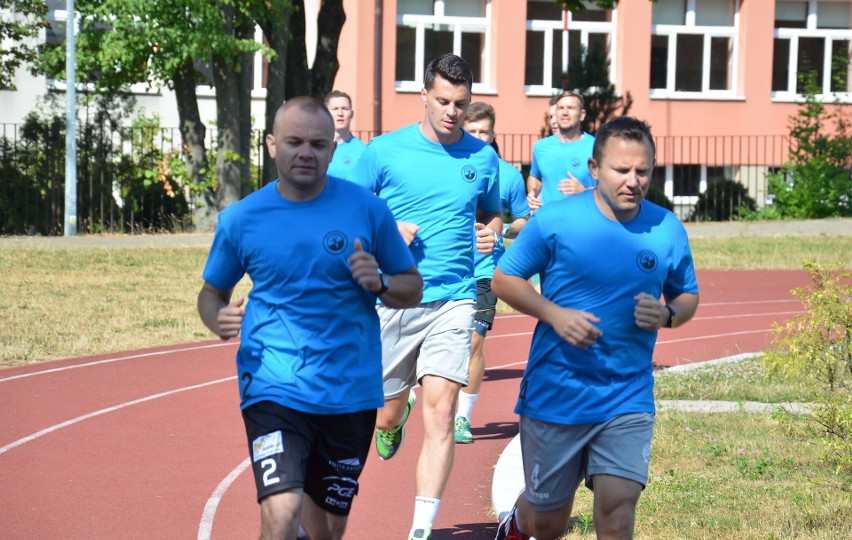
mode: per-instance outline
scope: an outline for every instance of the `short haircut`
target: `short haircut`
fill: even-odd
[[[638,142],[647,141],[651,148],[652,152],[652,159],[655,159],[656,148],[650,126],[645,122],[634,117],[626,116],[621,116],[608,121],[601,126],[595,134],[595,140],[593,148],[593,157],[599,164],[602,157],[603,149],[609,139],[614,137],[625,140]]]
[[[570,91],[565,91],[560,94],[556,96],[554,100],[552,101],[552,105],[556,105],[560,100],[566,97],[572,97],[578,100],[580,105],[580,109],[584,109],[584,99],[582,95],[576,92]]]
[[[332,98],[345,98],[349,103],[351,108],[352,104],[352,100],[350,96],[346,93],[342,91],[336,90],[332,90],[325,96],[324,100],[324,104],[327,106]]]
[[[324,103],[313,97],[309,96],[298,96],[287,100],[280,106],[276,112],[273,125],[273,135],[274,135],[280,119],[283,114],[292,108],[298,108],[304,112],[313,113],[318,113],[324,116],[328,119],[332,131],[334,131],[334,120]]]
[[[440,76],[452,83],[457,85],[462,84],[466,85],[468,89],[472,89],[473,77],[472,71],[470,67],[464,59],[452,53],[447,53],[430,61],[425,71],[424,78],[424,86],[428,91],[433,87],[436,76]]]
[[[496,122],[496,114],[494,108],[489,104],[482,102],[475,102],[470,105],[464,118],[464,122],[476,122],[488,119],[491,121],[492,130],[494,129]]]

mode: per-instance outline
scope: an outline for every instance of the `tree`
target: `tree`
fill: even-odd
[[[38,51],[35,41],[38,37],[41,29],[49,26],[46,18],[47,8],[45,2],[38,0],[0,0],[0,45],[7,42],[16,43],[14,47],[0,47],[0,90],[16,90],[13,83],[15,71],[23,64],[31,64],[35,61]]]
[[[622,96],[618,94],[609,78],[609,69],[610,63],[605,50],[599,46],[593,46],[588,50],[581,46],[579,50],[574,54],[569,63],[569,86],[583,95],[586,114],[581,124],[581,129],[586,132],[593,133],[605,122],[614,116],[627,114],[632,104],[632,98],[629,92]]]

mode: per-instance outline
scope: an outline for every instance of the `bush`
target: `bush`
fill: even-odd
[[[810,289],[794,289],[793,294],[804,302],[807,312],[782,325],[775,325],[774,348],[763,357],[769,376],[791,377],[812,383],[820,391],[814,407],[809,413],[800,414],[781,413],[777,415],[785,432],[802,440],[815,443],[821,451],[821,458],[835,469],[839,488],[852,492],[852,281],[852,271],[824,268],[811,263],[805,263],[812,280]]]
[[[739,217],[745,213],[756,212],[756,202],[748,193],[746,186],[733,180],[724,179],[711,181],[708,185],[706,191],[699,196],[696,204],[688,220],[693,221],[727,221]]]
[[[653,185],[649,185],[648,191],[645,197],[645,199],[673,212],[674,206],[671,200],[665,195],[664,191]]]

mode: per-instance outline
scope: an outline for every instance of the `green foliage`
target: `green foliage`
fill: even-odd
[[[852,174],[852,138],[848,133],[848,121],[841,106],[836,106],[830,109],[818,99],[820,88],[814,72],[810,72],[802,79],[804,102],[797,115],[791,118],[790,135],[793,141],[790,160],[779,172],[767,176],[769,190],[773,197],[773,204],[783,218],[804,219],[846,216],[852,216]],[[835,129],[833,134],[827,131],[832,125]]]
[[[581,130],[593,134],[599,126],[614,116],[627,114],[632,104],[632,98],[628,92],[624,97],[618,94],[609,78],[609,69],[610,63],[605,49],[597,43],[588,49],[581,45],[569,61],[568,84],[569,89],[574,89],[583,96],[586,114],[581,123]]]
[[[674,206],[671,200],[665,195],[664,191],[653,185],[649,185],[648,191],[645,197],[645,199],[669,210],[673,212]]]
[[[696,204],[688,220],[693,221],[728,221],[739,216],[745,212],[752,213],[756,211],[756,202],[748,193],[748,188],[739,182],[728,179],[712,180],[708,185],[706,191],[699,196]]]
[[[46,3],[40,0],[16,0],[12,2],[5,0],[0,0],[0,43],[15,43],[13,47],[0,47],[0,90],[16,90],[13,81],[15,72],[23,63],[32,63],[37,56],[38,49],[36,45],[39,36],[40,30],[49,26],[46,18],[47,8]]]
[[[793,294],[802,301],[807,311],[782,326],[776,325],[773,343],[775,349],[765,354],[764,361],[770,376],[794,377],[815,384],[821,392],[812,411],[806,415],[778,414],[786,431],[804,440],[815,441],[821,449],[823,459],[834,466],[841,488],[852,491],[852,280],[852,272],[805,263],[812,280],[809,289],[794,289]]]

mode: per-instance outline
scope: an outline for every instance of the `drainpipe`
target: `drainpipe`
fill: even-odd
[[[374,41],[374,58],[373,63],[374,67],[373,78],[374,87],[373,106],[373,128],[376,135],[380,134],[382,130],[382,80],[383,58],[382,52],[383,42],[383,27],[382,23],[383,15],[383,0],[375,0]]]

